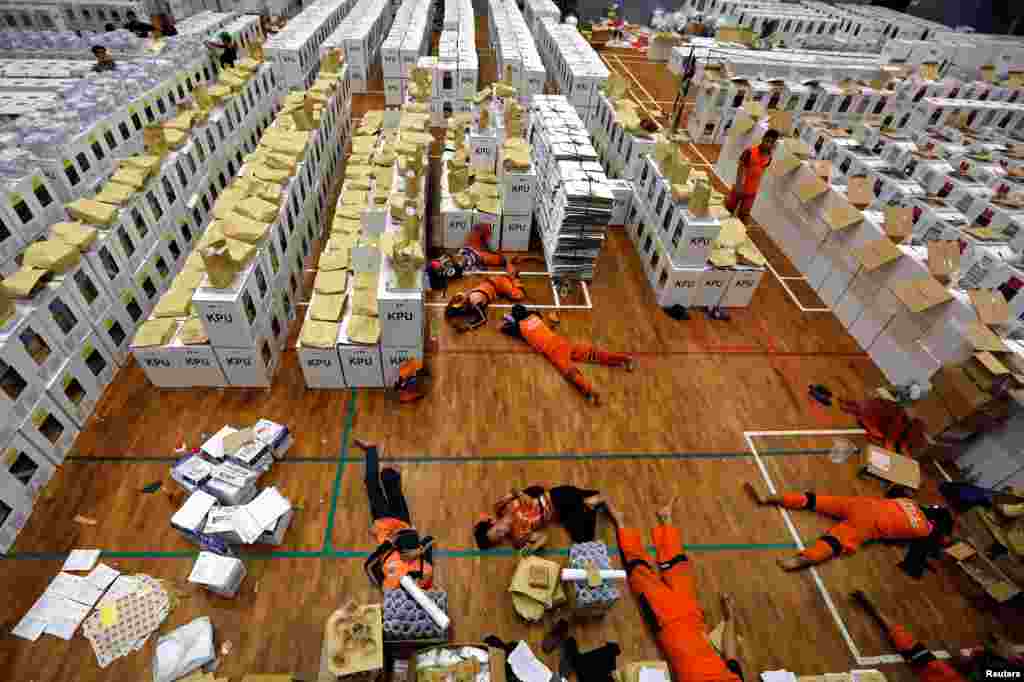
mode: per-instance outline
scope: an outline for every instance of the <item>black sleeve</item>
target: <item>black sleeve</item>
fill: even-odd
[[[544,495],[546,489],[542,486],[536,485],[525,488],[522,492],[527,495],[534,498],[538,498]]]
[[[741,665],[736,659],[729,659],[726,663],[726,667],[738,677],[742,681],[744,677]]]

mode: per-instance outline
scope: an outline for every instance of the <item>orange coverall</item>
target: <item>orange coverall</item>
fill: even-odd
[[[468,248],[475,252],[481,264],[490,267],[499,267],[505,265],[505,259],[502,255],[489,250],[487,243],[491,233],[492,227],[488,224],[479,224],[472,229],[466,239],[464,248]]]
[[[578,362],[588,362],[612,367],[626,364],[631,359],[628,354],[611,352],[598,349],[588,343],[573,343],[549,329],[539,315],[533,314],[518,323],[519,331],[524,340],[537,351],[545,355],[556,368],[584,394],[588,396],[593,393],[593,386],[573,363]]]
[[[950,665],[944,661],[936,659],[932,653],[920,643],[902,626],[895,625],[890,628],[888,633],[896,648],[917,674],[921,682],[965,682],[965,678],[961,675]]]
[[[818,563],[843,553],[850,554],[856,551],[863,542],[882,539],[899,540],[909,540],[927,537],[932,532],[932,525],[915,502],[908,499],[887,499],[868,497],[816,495],[812,493],[785,493],[782,497],[784,507],[788,509],[803,509],[814,510],[843,521],[828,530],[824,536],[800,554],[807,558]]]
[[[743,177],[742,187],[735,184],[726,201],[726,208],[738,216],[745,216],[749,215],[756,197],[763,174],[773,159],[771,154],[762,152],[759,145],[755,145],[741,154],[739,162]]]
[[[739,682],[740,678],[730,670],[707,639],[704,613],[697,600],[694,576],[687,557],[684,553],[679,529],[659,524],[652,532],[661,576],[654,569],[644,547],[641,533],[636,529],[618,528],[618,540],[629,578],[629,584],[641,605],[641,609],[656,629],[658,641],[671,667],[674,679],[680,682]]]
[[[420,559],[409,561],[403,559],[399,551],[395,549],[390,552],[384,560],[382,566],[384,577],[382,584],[382,590],[399,589],[401,578],[410,573],[421,571],[423,576],[417,580],[417,584],[424,590],[432,589],[433,568],[431,563]],[[382,518],[374,521],[373,529],[377,542],[381,544],[390,540],[397,531],[413,527],[408,523],[398,518]]]

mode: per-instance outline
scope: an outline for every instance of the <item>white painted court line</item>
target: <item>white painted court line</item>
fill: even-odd
[[[586,282],[580,281],[586,303],[582,305],[576,305],[562,304],[558,291],[553,279],[549,279],[555,303],[551,304],[539,304],[521,303],[525,308],[536,310],[593,310],[593,305]],[[466,271],[464,275],[508,275],[506,271]],[[521,272],[518,276],[543,277],[551,278],[549,272]],[[447,302],[437,302],[427,301],[424,306],[435,308],[443,308],[447,306]],[[489,304],[487,308],[502,309],[511,309],[514,304],[496,304]]]
[[[830,595],[814,566],[808,569],[812,576],[822,598],[849,649],[854,660],[860,665],[861,654],[832,600]],[[839,433],[839,430],[818,432],[812,431],[781,431],[777,432],[767,431],[744,432],[744,437],[752,453],[764,480],[769,489],[770,494],[779,494],[753,442],[754,436],[777,435],[833,435]],[[799,550],[802,551],[806,548],[787,510],[782,507],[778,507],[783,520]],[[864,430],[844,430],[843,433],[859,432],[864,434]]]

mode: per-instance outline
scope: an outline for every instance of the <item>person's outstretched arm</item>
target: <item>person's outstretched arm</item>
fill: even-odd
[[[725,625],[722,638],[722,655],[728,664],[738,660],[738,636],[736,626],[736,620],[733,597],[729,594],[723,594],[721,600]]]

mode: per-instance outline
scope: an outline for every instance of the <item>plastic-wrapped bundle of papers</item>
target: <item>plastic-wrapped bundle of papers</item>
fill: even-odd
[[[243,562],[239,559],[210,552],[200,552],[187,581],[203,586],[210,591],[218,595],[231,598],[236,595],[247,572]]]
[[[256,543],[278,545],[283,541],[283,537],[293,515],[292,505],[275,487],[265,489],[254,499],[246,505],[214,507],[209,511],[203,531],[205,535],[219,537],[231,544],[252,544]]]

